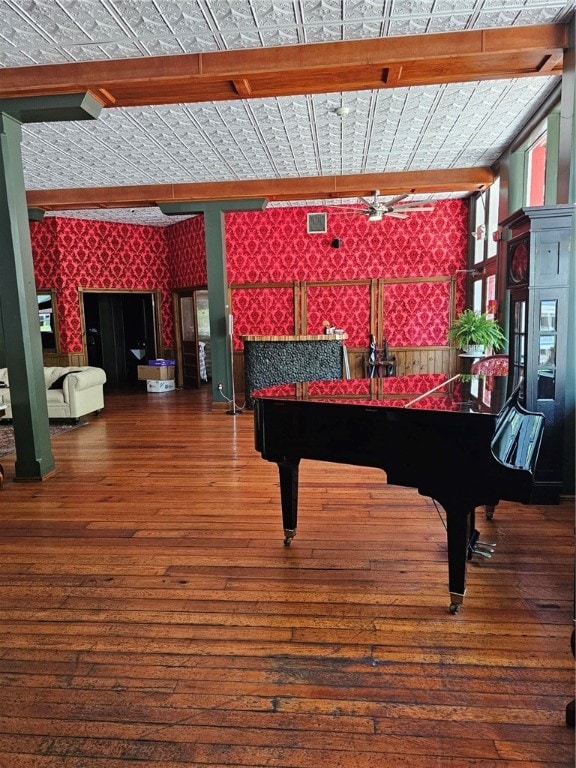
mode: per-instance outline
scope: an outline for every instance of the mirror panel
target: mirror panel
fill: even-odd
[[[38,290],[37,293],[39,320],[42,344],[42,348],[44,352],[59,352],[59,339],[57,317],[56,295],[54,290],[48,289],[46,290]]]

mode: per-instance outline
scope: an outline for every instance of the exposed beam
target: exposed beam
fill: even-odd
[[[0,112],[6,112],[22,123],[76,121],[97,119],[102,109],[102,103],[86,92],[53,95],[45,97],[41,96],[16,98],[12,98],[4,100],[0,99]]]
[[[251,198],[264,198],[271,201],[310,200],[326,198],[340,198],[370,196],[377,188],[383,195],[413,194],[430,194],[448,192],[458,192],[469,193],[486,189],[494,182],[494,174],[488,167],[469,168],[314,177],[170,184],[62,189],[27,191],[27,206],[47,211],[104,208],[156,207],[160,202],[235,200]]]
[[[384,88],[545,75],[562,75],[563,50],[568,47],[569,33],[567,23],[478,30],[265,48],[9,68],[0,68],[0,98],[67,93],[86,89],[107,107],[139,106],[255,98]]]

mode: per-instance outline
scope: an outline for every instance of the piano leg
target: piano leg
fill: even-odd
[[[290,546],[292,540],[296,534],[297,524],[298,500],[299,459],[287,460],[278,463],[280,483],[281,503],[284,532],[284,546]]]
[[[466,589],[466,565],[468,557],[468,544],[474,517],[474,508],[466,507],[456,501],[447,501],[443,502],[438,499],[446,512],[446,519],[448,554],[449,589],[451,602],[449,608],[451,614],[456,614],[463,602]]]

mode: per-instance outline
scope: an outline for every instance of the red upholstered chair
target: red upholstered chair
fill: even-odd
[[[490,391],[494,386],[493,378],[496,376],[507,376],[509,371],[509,359],[508,355],[502,354],[485,357],[473,362],[470,369],[470,373],[476,375],[481,375],[486,376],[486,389]]]
[[[501,354],[486,357],[478,360],[472,363],[470,370],[471,374],[486,376],[486,380],[485,384],[488,391],[492,391],[494,387],[494,377],[500,376],[507,376],[509,371],[509,355]],[[490,505],[485,505],[485,511],[487,519],[492,519],[494,514],[494,506]]]

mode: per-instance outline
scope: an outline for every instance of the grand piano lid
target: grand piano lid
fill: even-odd
[[[483,378],[468,375],[464,376],[458,375],[450,378],[443,374],[415,374],[396,377],[361,379],[344,379],[316,381],[275,385],[253,392],[250,396],[255,400],[280,400],[336,403],[361,406],[379,406],[444,411],[488,413],[498,413],[501,403],[488,404],[470,396],[470,387],[473,379]]]

